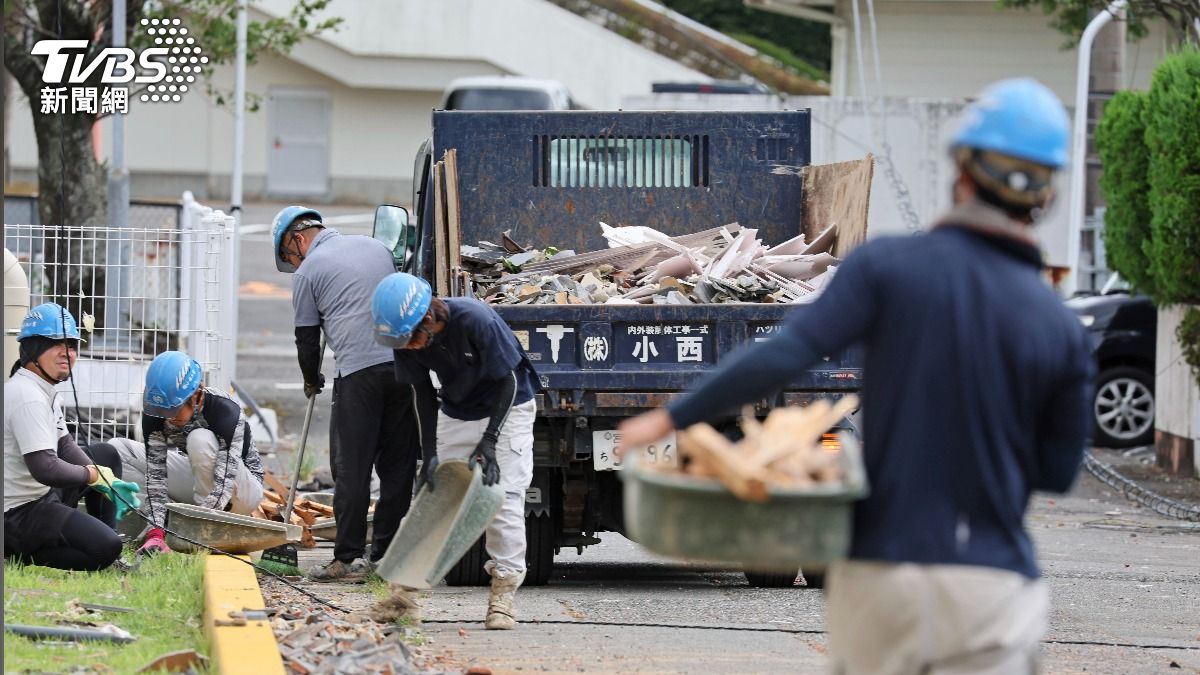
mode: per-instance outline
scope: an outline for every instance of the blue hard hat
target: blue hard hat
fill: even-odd
[[[183,352],[175,351],[166,351],[155,357],[147,370],[143,406],[144,413],[152,416],[168,418],[175,417],[188,399],[201,386],[202,372],[199,363]]]
[[[291,205],[281,210],[276,216],[272,228],[273,254],[278,272],[294,273],[296,268],[281,257],[281,247],[283,236],[297,219],[304,218],[311,218],[322,223],[322,215],[317,211],[300,205]]]
[[[398,272],[385,277],[377,286],[374,292],[371,305],[376,341],[384,346],[396,349],[404,348],[408,344],[413,332],[427,313],[432,300],[432,290],[429,283],[420,278],[410,274]]]
[[[70,339],[83,341],[79,332],[76,321],[72,314],[59,304],[51,302],[39,305],[31,309],[24,318],[17,338],[18,342],[37,335],[55,340]]]
[[[1068,162],[1069,119],[1062,104],[1052,91],[1032,78],[1014,78],[996,82],[984,89],[977,100],[968,106],[961,125],[953,139],[952,146],[974,148],[1026,160],[1056,169],[1063,168]]]

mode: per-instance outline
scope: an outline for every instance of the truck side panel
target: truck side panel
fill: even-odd
[[[647,225],[671,235],[687,234],[734,222],[758,230],[761,240],[779,244],[798,233],[802,186],[797,170],[810,162],[808,111],[736,113],[724,112],[433,112],[433,159],[440,159],[447,148],[457,148],[460,191],[461,242],[493,241],[506,229],[517,242],[586,251],[606,248],[598,222],[614,225]]]

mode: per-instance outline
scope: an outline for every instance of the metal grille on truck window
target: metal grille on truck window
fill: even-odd
[[[533,186],[540,187],[599,188],[676,188],[709,187],[709,139],[707,135],[667,135],[652,136],[564,136],[536,135],[532,137]]]

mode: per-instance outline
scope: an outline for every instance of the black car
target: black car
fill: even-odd
[[[1147,296],[1113,293],[1072,298],[1066,302],[1093,336],[1098,369],[1093,407],[1095,426],[1093,441],[1096,446],[1118,448],[1146,445],[1153,442],[1155,411],[1155,381],[1154,372],[1156,345],[1157,310]]]

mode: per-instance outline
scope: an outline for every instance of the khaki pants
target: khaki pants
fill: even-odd
[[[499,570],[502,575],[519,574],[526,570],[525,494],[531,483],[533,468],[533,427],[536,416],[536,402],[532,400],[512,407],[501,429],[496,448],[496,456],[500,471],[500,484],[506,494],[499,512],[488,524],[485,535],[485,547],[492,559],[491,566]],[[466,421],[454,419],[439,411],[437,435],[437,450],[439,459],[465,459],[471,455],[489,424],[489,419]]]
[[[1010,571],[974,566],[897,564],[846,560],[831,566],[827,576],[829,644],[832,672],[845,675],[872,674],[986,674],[1005,675],[1037,672],[1038,649],[1048,624],[1049,598],[1045,584]]]

